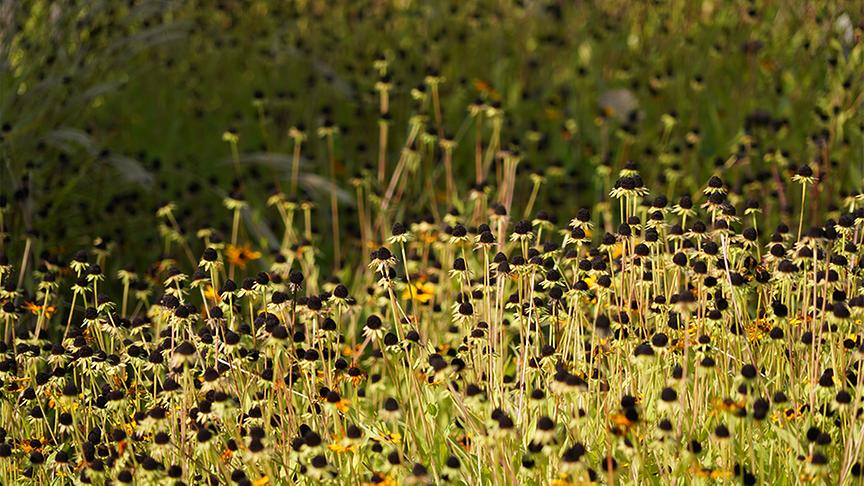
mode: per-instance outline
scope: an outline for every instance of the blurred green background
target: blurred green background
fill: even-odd
[[[549,175],[535,207],[549,210],[563,223],[581,206],[602,202],[621,167],[632,159],[654,195],[698,191],[712,173],[722,172],[740,200],[762,193],[777,201],[766,221],[790,220],[800,189],[772,183],[807,162],[823,177],[823,192],[814,196],[814,215],[831,209],[825,193],[859,192],[864,156],[862,137],[862,6],[860,2],[736,0],[602,1],[421,1],[339,0],[317,1],[26,0],[0,3],[0,193],[5,201],[6,253],[18,255],[28,232],[40,235],[37,249],[69,255],[100,237],[114,242],[117,264],[152,261],[162,248],[154,213],[163,202],[176,201],[178,222],[191,238],[204,225],[228,232],[232,220],[221,200],[234,189],[250,202],[249,223],[279,231],[277,214],[264,203],[274,190],[287,188],[293,146],[289,128],[305,126],[301,188],[317,205],[314,223],[320,233],[329,231],[329,191],[339,191],[348,241],[357,231],[350,180],[377,161],[379,109],[377,60],[386,60],[391,85],[389,170],[395,164],[414,115],[434,116],[425,76],[439,72],[442,126],[458,143],[454,156],[455,179],[463,195],[474,182],[474,121],[468,109],[472,103],[499,104],[503,112],[502,145],[521,152],[516,208],[523,206],[532,186],[529,173]],[[405,219],[453,204],[419,183],[393,215]],[[336,179],[330,178],[325,145],[315,132],[328,119],[340,128],[335,140]],[[241,172],[234,172],[230,145],[222,139],[227,129],[236,129]],[[440,166],[428,171],[443,190]],[[419,102],[416,88],[428,92]]]

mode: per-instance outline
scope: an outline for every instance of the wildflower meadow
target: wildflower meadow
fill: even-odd
[[[0,1],[0,485],[645,485],[772,484],[864,485],[864,114],[864,9],[857,1],[671,0],[644,2],[337,0],[103,1]]]

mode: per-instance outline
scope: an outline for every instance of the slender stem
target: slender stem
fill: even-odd
[[[801,210],[800,211],[798,230],[797,235],[797,240],[795,241],[800,241],[801,239],[803,224],[805,203],[806,193],[806,184],[802,184]]]

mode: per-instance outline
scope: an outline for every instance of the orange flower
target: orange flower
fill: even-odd
[[[472,80],[472,84],[475,89],[480,92],[488,95],[491,99],[496,100],[500,99],[500,95],[496,89],[489,83],[483,80],[476,78]]]
[[[461,434],[457,439],[457,444],[465,451],[470,453],[472,449],[473,445],[473,441],[471,437],[466,434]]]
[[[358,386],[366,377],[366,373],[362,373],[356,376],[350,376],[349,380],[350,380],[353,386]]]
[[[341,412],[343,413],[347,412],[350,408],[350,401],[344,398],[339,401],[333,404],[333,406]]]
[[[39,315],[44,308],[45,319],[50,319],[50,318],[56,310],[56,306],[48,305],[42,306],[32,302],[26,302],[24,305],[25,309],[32,313],[34,315]]]
[[[610,420],[614,425],[627,428],[631,427],[635,423],[630,420],[622,413],[615,413],[610,416]]]
[[[356,355],[362,351],[364,347],[360,344],[358,344],[353,347],[349,345],[345,345],[342,350],[342,355],[346,357],[352,357]]]
[[[251,261],[260,259],[262,255],[261,252],[254,251],[248,243],[238,246],[232,245],[228,245],[225,251],[226,259],[231,265],[235,265],[242,269]]]
[[[32,447],[29,441],[22,441],[19,445],[22,451],[28,454],[34,451],[41,451],[43,447]],[[46,444],[47,440],[43,435],[39,439],[40,444]]]

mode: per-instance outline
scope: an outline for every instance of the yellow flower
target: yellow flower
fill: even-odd
[[[125,432],[130,436],[134,433],[136,428],[137,428],[137,422],[133,419],[132,421],[124,425]]]
[[[763,318],[764,319],[758,319],[746,326],[746,333],[748,338],[751,342],[760,341],[770,331],[773,326],[771,322],[767,319]]]
[[[436,242],[437,240],[437,236],[435,233],[431,232],[425,232],[421,234],[421,236],[420,240],[425,243],[428,244],[432,244]]]
[[[413,297],[414,300],[422,304],[429,302],[434,297],[435,286],[421,277],[417,282],[412,281],[409,287],[408,287],[403,291],[402,298],[407,300]]]
[[[793,407],[788,408],[782,411],[777,411],[773,413],[771,418],[773,422],[778,423],[782,420],[785,421],[791,421],[795,420],[803,415],[804,405],[802,405],[797,408]]]
[[[232,245],[228,245],[225,251],[226,259],[230,264],[235,265],[242,269],[245,268],[249,261],[260,259],[262,255],[261,252],[254,251],[248,243],[244,244],[239,246]]]
[[[732,477],[732,472],[727,470],[717,469],[707,467],[703,467],[695,463],[690,469],[691,474],[701,478],[720,479],[728,479]]]
[[[623,251],[623,246],[622,242],[617,242],[612,249],[611,255],[613,260],[618,258],[622,255]]]
[[[722,470],[716,469],[718,470],[714,470],[710,473],[710,477],[713,479],[730,479],[732,476],[732,472],[727,470]]]
[[[338,402],[333,405],[340,411],[340,412],[345,413],[350,409],[350,401],[347,399],[343,398]]]
[[[678,340],[673,346],[673,349],[679,351],[683,350],[686,338],[687,345],[692,347],[696,345],[696,338],[698,330],[694,325],[686,332],[686,336],[682,339]]]
[[[398,483],[390,476],[385,476],[375,472],[376,480],[372,482],[365,482],[361,484],[364,486],[396,486]]]
[[[397,432],[388,432],[378,437],[378,441],[386,443],[395,444],[399,443],[401,439],[401,435]]]
[[[737,402],[731,399],[724,399],[718,398],[714,400],[712,415],[718,412],[725,412],[734,413],[741,409],[746,407],[746,403],[742,400],[737,401]]]
[[[356,452],[356,445],[351,444],[345,445],[346,444],[336,443],[330,444],[326,447],[330,450],[337,453],[352,452]]]
[[[57,407],[60,412],[75,412],[79,407],[79,401],[77,400],[70,402],[66,400],[59,402],[52,398],[49,402],[49,407],[53,409],[53,408]],[[83,398],[83,394],[79,394],[79,400]]]
[[[208,300],[217,303],[222,301],[221,297],[218,292],[216,292],[212,285],[208,285],[205,287],[204,294]]]

